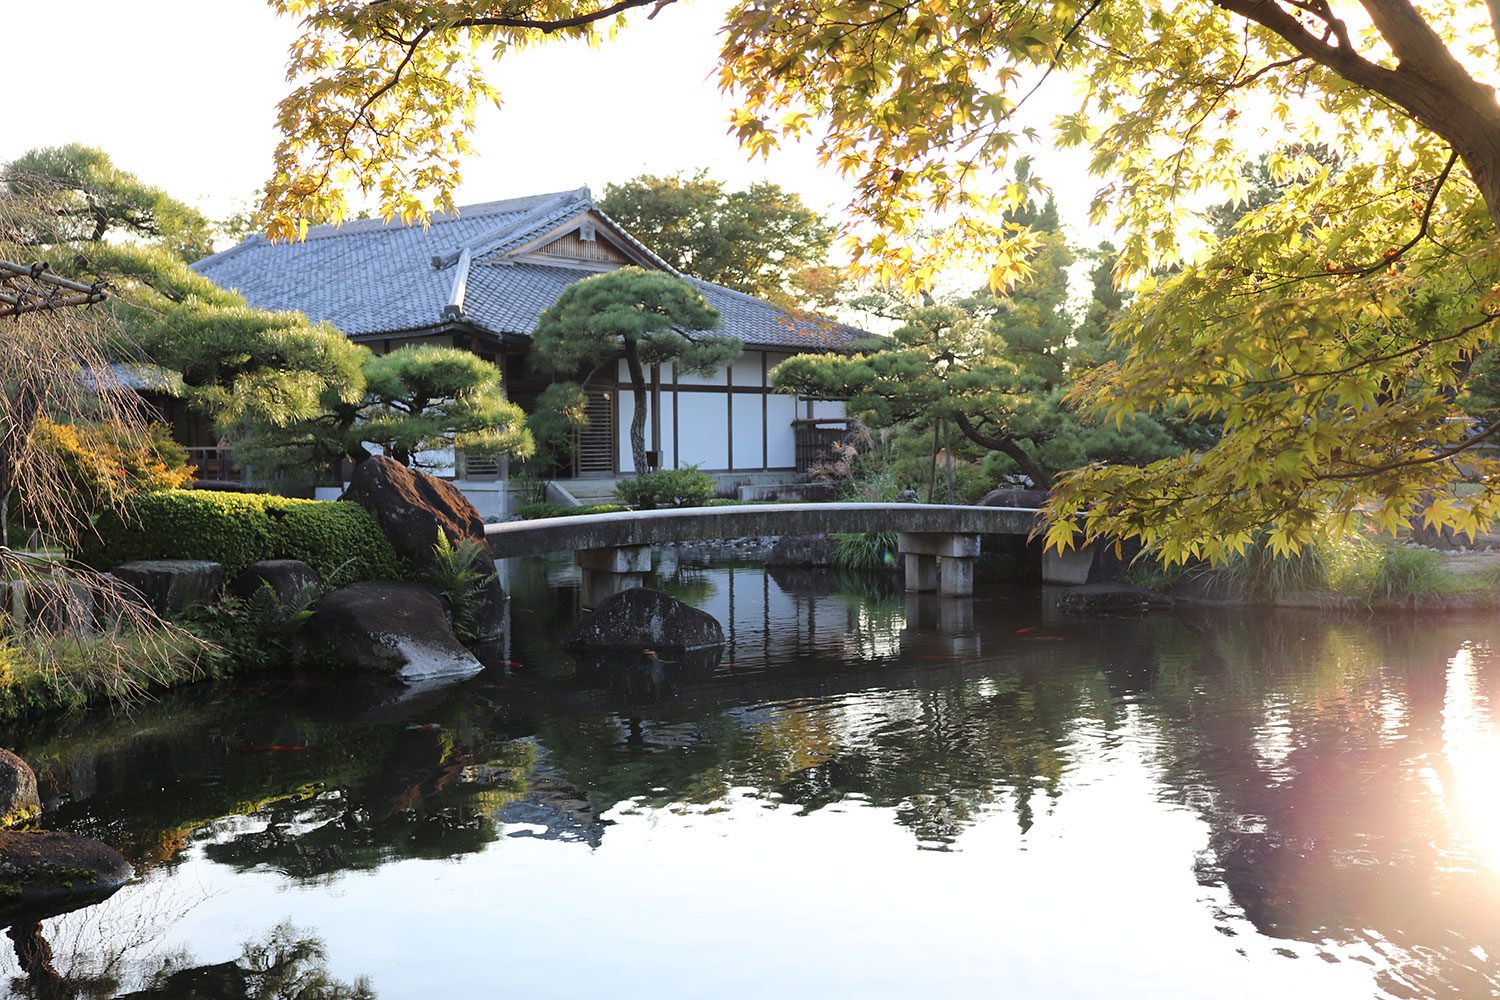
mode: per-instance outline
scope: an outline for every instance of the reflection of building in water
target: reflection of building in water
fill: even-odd
[[[701,601],[690,601],[722,622],[726,637],[725,661],[737,665],[757,661],[766,664],[810,654],[858,661],[896,656],[900,651],[901,606],[891,600],[874,602],[866,595],[841,595],[834,577],[824,570],[813,573],[770,573],[757,565],[699,570],[681,569],[674,584],[678,587],[698,576],[712,584]]]

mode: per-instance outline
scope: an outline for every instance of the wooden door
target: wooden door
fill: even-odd
[[[589,425],[577,432],[574,466],[574,475],[578,477],[595,476],[614,476],[616,469],[617,441],[615,411],[615,393],[611,391],[590,389],[587,393],[586,412]]]

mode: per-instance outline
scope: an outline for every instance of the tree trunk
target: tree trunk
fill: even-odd
[[[637,476],[648,471],[646,459],[645,438],[645,424],[648,399],[645,373],[635,344],[627,340],[624,354],[631,380],[634,405],[630,429],[630,438],[633,468]]]
[[[955,418],[961,432],[972,441],[984,447],[999,451],[1012,459],[1024,475],[1031,479],[1035,488],[1046,490],[1051,488],[1051,477],[1032,458],[1016,439],[1008,435],[994,436],[986,434],[979,430],[966,415],[960,412]]]

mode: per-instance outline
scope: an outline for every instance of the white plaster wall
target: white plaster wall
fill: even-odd
[[[732,411],[733,435],[733,469],[763,469],[763,442],[762,437],[763,419],[761,402],[762,398],[758,395],[739,394],[735,396]]]
[[[845,403],[838,401],[813,401],[813,417],[816,419],[845,418]]]
[[[674,404],[674,394],[665,390],[660,395],[661,416],[660,423],[660,446],[662,455],[661,460],[663,468],[673,468],[676,446],[673,426]],[[648,443],[650,437],[648,432]]]
[[[761,368],[763,353],[755,351],[746,351],[733,361],[731,367],[733,384],[741,386],[762,386],[762,373]]]
[[[793,467],[796,463],[795,440],[792,423],[796,416],[797,401],[794,397],[776,394],[772,394],[767,399],[768,455],[769,468]]]
[[[677,455],[678,465],[698,464],[705,469],[723,469],[728,467],[727,432],[728,407],[726,397],[721,394],[695,392],[678,394],[678,430],[679,436]]]

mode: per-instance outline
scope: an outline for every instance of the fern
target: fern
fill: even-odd
[[[434,550],[434,560],[423,575],[448,601],[452,611],[454,632],[461,641],[472,642],[478,639],[477,623],[484,589],[499,576],[493,571],[485,572],[475,567],[489,557],[488,550],[481,541],[466,538],[454,544],[445,532],[440,531]]]

